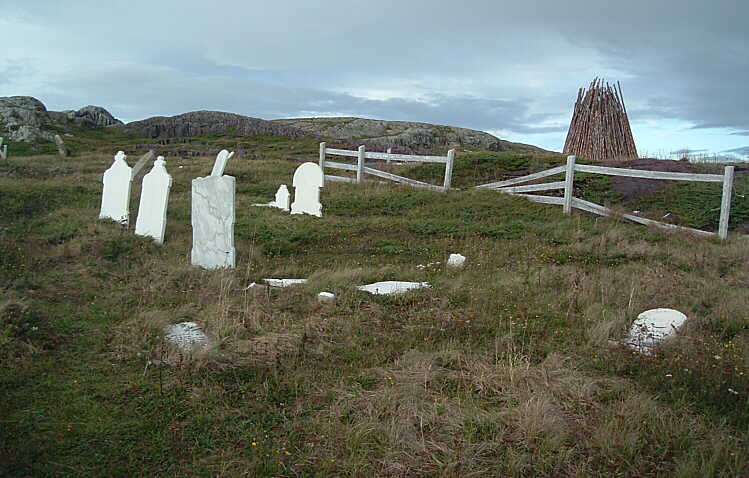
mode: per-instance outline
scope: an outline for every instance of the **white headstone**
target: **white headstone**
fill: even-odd
[[[286,185],[285,184],[280,186],[275,195],[275,200],[271,204],[271,206],[276,207],[285,211],[289,211],[290,194]]]
[[[317,163],[307,162],[299,166],[296,170],[293,177],[293,186],[295,189],[295,194],[294,201],[291,205],[291,214],[308,214],[320,217],[322,216],[321,210],[322,206],[319,199],[319,188],[323,187],[324,183],[324,174]]]
[[[413,289],[428,288],[431,286],[426,282],[391,281],[383,281],[360,286],[356,289],[378,295],[399,294]]]
[[[234,154],[222,149],[217,157],[211,177],[197,178],[192,181],[192,209],[193,245],[191,253],[191,264],[209,269],[235,267],[234,229],[235,215],[235,178],[231,176],[221,176],[228,160]]]
[[[144,176],[135,230],[136,235],[152,237],[158,243],[163,243],[166,223],[167,209],[169,194],[172,183],[172,177],[166,172],[164,156],[158,156],[150,172]]]
[[[661,342],[673,336],[687,319],[686,315],[676,310],[665,308],[658,308],[642,312],[634,322],[630,328],[629,334],[624,343],[630,347],[644,354],[649,355],[652,348]]]
[[[330,292],[327,292],[323,291],[325,292],[320,292],[318,295],[318,302],[323,303],[333,303],[337,300],[334,294]]]
[[[466,257],[462,255],[457,253],[452,253],[449,257],[446,263],[447,267],[454,267],[458,268],[463,266],[466,259]]]
[[[132,170],[127,164],[125,160],[127,155],[122,151],[118,151],[110,168],[105,171],[103,178],[103,189],[101,207],[99,218],[109,218],[121,223],[127,225],[129,221],[129,202],[132,179]]]

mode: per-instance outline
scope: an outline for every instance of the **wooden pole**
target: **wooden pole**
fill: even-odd
[[[719,224],[719,236],[721,240],[726,239],[728,230],[730,212],[734,170],[734,166],[725,166],[724,170],[723,189],[722,193],[721,210]]]
[[[567,157],[566,173],[565,176],[564,199],[563,210],[564,214],[571,214],[573,194],[573,187],[575,163],[576,158],[573,154]]]
[[[444,180],[444,190],[448,191],[451,185],[451,179],[453,168],[455,153],[455,149],[448,150],[447,159]]]
[[[356,175],[356,184],[360,184],[363,178],[364,173],[365,155],[365,146],[361,145],[358,149],[358,159]]]

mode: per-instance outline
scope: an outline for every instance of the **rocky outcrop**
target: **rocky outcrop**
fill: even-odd
[[[334,117],[330,118],[308,118],[272,120],[276,123],[301,130],[309,135],[330,138],[344,141],[353,146],[363,144],[370,148],[384,151],[389,148],[398,153],[426,153],[453,148],[499,151],[517,151],[544,152],[544,150],[534,146],[502,140],[484,132],[452,126],[445,126],[414,122],[375,120],[350,117]]]
[[[51,141],[55,134],[44,130],[50,125],[51,121],[46,108],[42,102],[32,97],[19,96],[0,97],[0,135],[11,141],[36,141],[40,140]]]
[[[297,128],[261,119],[230,113],[214,111],[197,111],[169,117],[155,117],[139,121],[128,123],[125,129],[149,138],[173,138],[195,136],[212,133],[225,132],[234,132],[244,135],[267,135],[291,137],[307,136],[306,134]]]
[[[0,135],[12,141],[24,141],[28,142],[43,141],[53,141],[56,134],[72,126],[95,127],[105,127],[122,125],[122,122],[113,117],[106,109],[96,106],[87,106],[75,111],[71,110],[62,112],[48,111],[43,103],[36,98],[25,96],[14,96],[12,97],[0,97]]]

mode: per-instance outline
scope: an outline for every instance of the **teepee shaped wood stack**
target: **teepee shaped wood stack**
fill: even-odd
[[[583,88],[579,89],[573,115],[563,151],[564,155],[575,155],[588,160],[599,161],[621,159],[634,159],[638,157],[619,83],[614,87],[597,78],[592,81],[587,91]]]

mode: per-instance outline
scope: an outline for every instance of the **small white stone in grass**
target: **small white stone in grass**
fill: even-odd
[[[320,292],[318,295],[318,301],[321,303],[331,303],[335,302],[336,298],[334,294],[329,292]]]
[[[668,339],[674,335],[687,319],[687,316],[680,312],[672,309],[664,308],[658,308],[645,311],[639,315],[630,328],[629,334],[623,343],[629,347],[637,351],[646,355],[650,354],[652,349],[661,342]]]
[[[271,287],[286,287],[294,285],[302,284],[307,282],[307,279],[280,279],[271,278],[262,280]]]
[[[383,281],[360,286],[356,289],[378,295],[396,294],[419,288],[428,288],[431,286],[426,282],[391,281]]]
[[[191,351],[196,348],[201,348],[205,350],[209,347],[209,342],[208,338],[199,325],[193,322],[185,322],[181,323],[173,324],[164,327],[165,339],[175,345],[180,349],[184,351]]]
[[[466,259],[466,257],[462,255],[457,253],[452,253],[449,257],[446,264],[449,267],[453,267],[457,268],[463,266]]]

